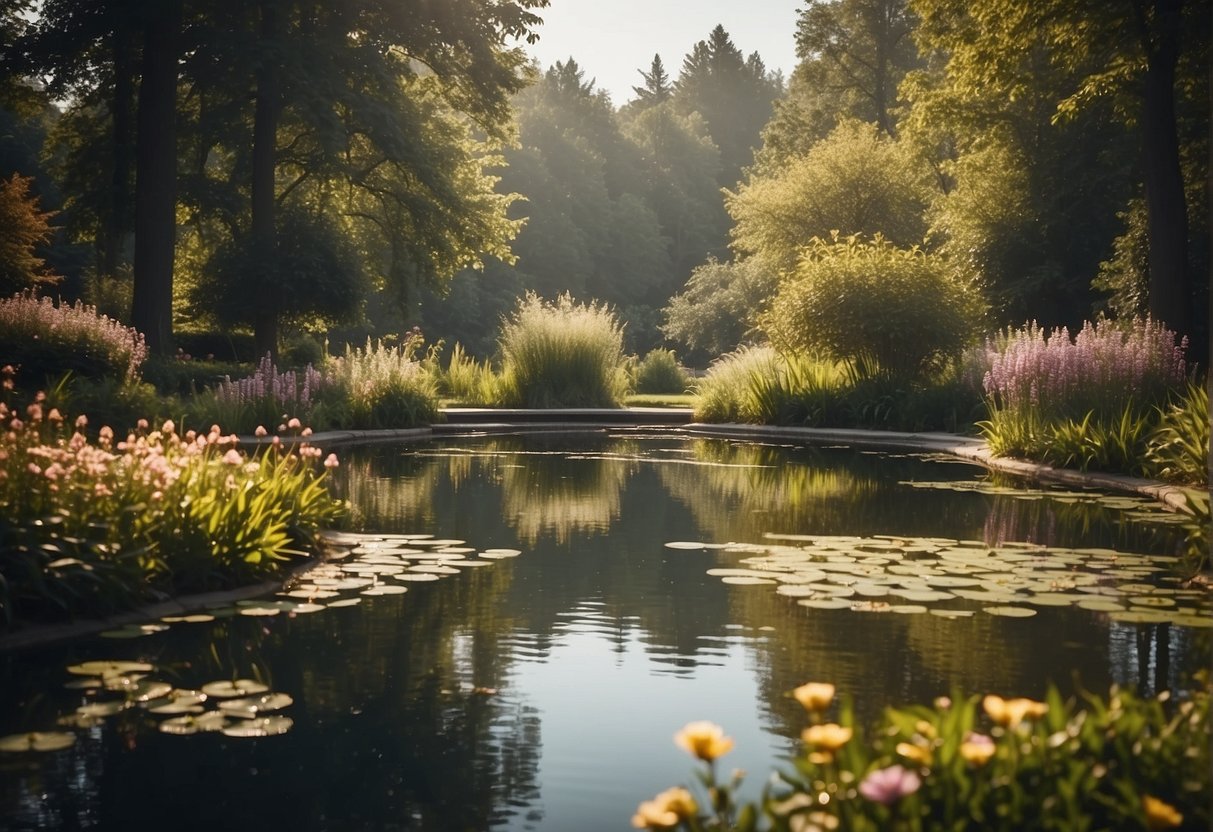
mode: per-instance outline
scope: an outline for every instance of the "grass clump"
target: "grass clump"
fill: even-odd
[[[288,451],[275,444],[256,457],[238,451],[235,436],[223,436],[216,426],[206,433],[179,433],[171,420],[152,430],[145,420],[123,438],[104,426],[90,439],[85,416],[70,422],[58,411],[37,400],[20,412],[0,402],[0,596],[0,627],[16,621],[111,613],[164,595],[244,584],[278,573],[281,562],[299,554],[314,532],[341,514],[343,505],[328,494],[323,470],[338,464],[334,455],[317,465],[320,451],[305,444]]]
[[[322,375],[321,398],[330,403],[335,413],[342,403],[347,410],[338,417],[341,427],[364,429],[387,428],[407,428],[431,423],[438,418],[438,392],[432,376],[425,372],[415,356],[420,344],[420,339],[408,339],[402,346],[389,346],[368,340],[364,348],[350,348],[343,356],[328,361]]]
[[[435,375],[440,392],[455,401],[463,404],[485,406],[494,404],[498,397],[498,384],[497,377],[488,361],[481,362],[465,351],[461,344],[457,343],[453,346],[446,370],[438,368]]]
[[[504,323],[499,341],[502,368],[498,401],[505,406],[539,408],[570,407],[618,407],[625,393],[627,385],[623,349],[623,331],[614,314],[604,305],[575,303],[567,293],[550,303],[529,292],[519,303],[512,316]]]

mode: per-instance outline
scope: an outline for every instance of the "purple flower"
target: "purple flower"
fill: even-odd
[[[917,791],[921,785],[921,779],[915,772],[898,765],[888,767],[870,772],[859,785],[859,791],[867,799],[886,805],[891,805],[904,797]]]

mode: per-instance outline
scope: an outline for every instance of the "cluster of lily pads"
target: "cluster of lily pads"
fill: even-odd
[[[305,614],[360,604],[362,597],[404,594],[412,582],[432,582],[469,568],[488,566],[496,561],[521,555],[520,550],[504,548],[477,549],[465,546],[463,540],[439,538],[431,534],[381,534],[324,533],[329,558],[279,593],[278,600],[249,600],[188,615],[166,616],[155,622],[131,625],[101,634],[113,638],[129,638],[162,632],[175,624],[204,623],[236,615],[258,617]],[[291,718],[277,713],[294,703],[291,696],[254,679],[216,680],[188,690],[149,677],[156,667],[141,661],[95,660],[69,666],[66,671],[74,677],[65,684],[69,689],[83,691],[88,701],[58,720],[60,728],[90,728],[111,716],[137,707],[150,716],[164,717],[157,726],[162,733],[178,735],[218,732],[234,738],[265,737],[287,733],[294,723]],[[51,752],[70,748],[77,738],[72,731],[25,732],[0,738],[0,752]]]
[[[1206,589],[1187,585],[1181,577],[1170,573],[1179,559],[1173,556],[1129,554],[1101,548],[1066,549],[1014,542],[991,546],[981,541],[934,538],[766,534],[766,542],[714,544],[678,541],[666,543],[666,548],[690,550],[710,549],[743,556],[739,566],[709,568],[706,573],[730,584],[776,586],[776,591],[809,608],[912,614],[930,614],[950,619],[970,617],[981,611],[995,616],[1028,618],[1042,607],[1073,607],[1107,614],[1112,620],[1127,623],[1171,623],[1187,627],[1213,628],[1213,601]]]

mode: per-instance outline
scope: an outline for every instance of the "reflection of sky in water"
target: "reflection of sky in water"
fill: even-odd
[[[667,540],[771,542],[764,535],[937,535],[990,542],[1016,538],[1146,553],[1175,553],[1177,529],[1132,520],[1106,507],[1037,495],[1023,500],[986,484],[984,470],[949,459],[627,435],[517,438],[347,450],[338,473],[370,532],[429,532],[477,547],[517,547],[523,555],[409,587],[408,593],[295,618],[235,619],[185,627],[130,642],[87,641],[0,659],[0,734],[45,727],[80,702],[62,688],[65,664],[89,658],[147,658],[179,685],[265,671],[294,701],[290,734],[249,743],[216,737],[172,738],[156,734],[150,719],[131,712],[82,734],[74,750],[33,760],[0,759],[0,828],[315,830],[368,828],[581,830],[624,829],[637,803],[672,785],[693,783],[695,763],[671,741],[680,726],[699,718],[718,722],[738,744],[719,767],[748,769],[746,794],[753,797],[805,723],[804,711],[786,693],[805,681],[833,681],[870,718],[888,703],[924,702],[957,686],[965,692],[1041,696],[1047,679],[1100,691],[1111,681],[1140,685],[1181,684],[1208,660],[1207,636],[1180,628],[1115,624],[1097,613],[1045,606],[1031,619],[1009,620],[982,613],[963,619],[806,609],[768,586],[730,586],[706,572],[713,567],[741,567],[742,553],[666,550]],[[182,791],[183,771],[225,784],[220,793]],[[961,482],[963,491],[906,484]]]

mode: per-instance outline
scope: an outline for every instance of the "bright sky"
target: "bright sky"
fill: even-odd
[[[584,70],[586,79],[595,78],[597,87],[608,90],[616,107],[635,97],[631,87],[644,84],[638,69],[648,70],[654,54],[660,54],[668,74],[676,79],[684,56],[699,40],[704,40],[718,23],[723,25],[734,43],[746,56],[757,50],[768,69],[781,69],[787,77],[795,65],[794,35],[797,12],[805,4],[797,0],[551,0],[549,8],[538,10],[545,23],[539,28],[540,41],[527,49],[538,58],[543,68],[572,56]]]

